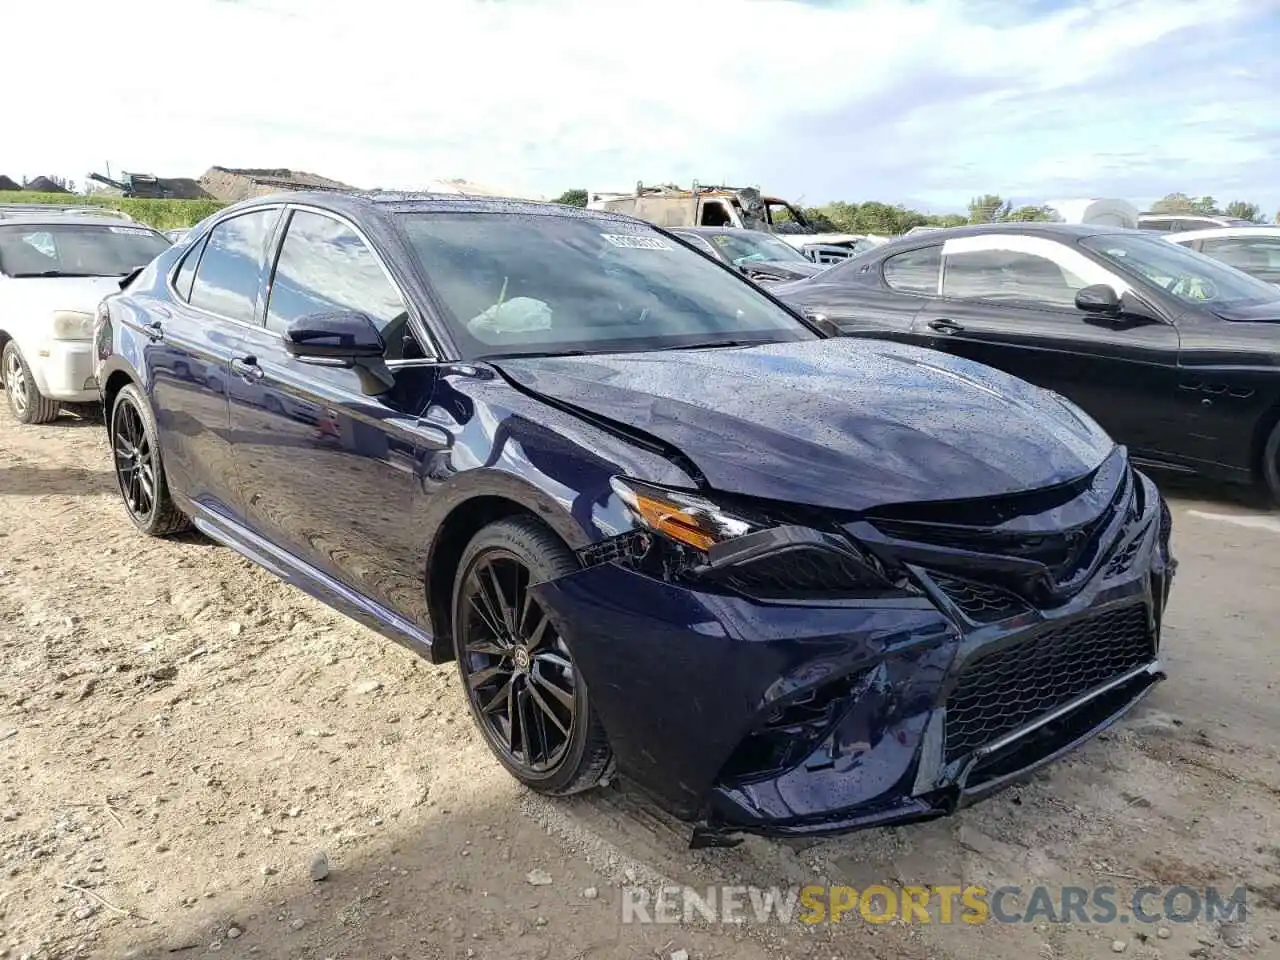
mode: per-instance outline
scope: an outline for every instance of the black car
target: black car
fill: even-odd
[[[796,835],[939,816],[997,789],[1115,722],[1163,676],[1158,642],[1172,572],[1169,513],[1155,487],[1091,418],[1063,398],[981,365],[903,345],[826,337],[733,271],[638,220],[555,205],[453,198],[299,193],[248,201],[219,211],[102,305],[94,345],[119,489],[131,520],[146,534],[167,535],[192,525],[431,661],[454,660],[475,722],[502,765],[534,790],[560,795],[592,787],[617,767],[717,842],[737,829]]]
[[[967,227],[896,241],[834,267],[810,280],[772,287],[773,293],[813,316],[825,316],[845,334],[917,344],[994,366],[1075,400],[1141,462],[1236,482],[1264,484],[1280,499],[1280,289],[1148,232],[1084,225],[1018,223]]]
[[[790,244],[771,233],[730,227],[674,227],[672,232],[698,249],[736,268],[756,283],[767,284],[798,279],[815,275],[825,269],[826,265],[812,261]]]

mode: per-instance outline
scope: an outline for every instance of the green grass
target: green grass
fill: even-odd
[[[82,206],[100,206],[125,212],[136,220],[158,229],[167,229],[192,226],[222,208],[224,204],[210,200],[183,200],[124,198],[106,195],[86,195],[16,191],[0,191],[0,203],[37,203]]]

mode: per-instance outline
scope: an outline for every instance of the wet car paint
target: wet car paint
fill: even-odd
[[[267,354],[263,330],[186,320],[172,302],[165,279],[182,253],[173,250],[113,301],[100,341],[99,379],[107,403],[126,381],[140,384],[155,404],[173,492],[201,529],[354,618],[436,662],[452,658],[448,607],[457,558],[476,526],[516,508],[538,517],[581,555],[637,529],[609,482],[619,474],[670,487],[705,488],[836,512],[842,521],[919,498],[985,498],[1088,476],[1116,452],[1110,440],[1055,397],[979,366],[925,351],[845,341],[643,355],[470,363],[446,359],[401,364],[392,394],[369,398],[349,376],[320,374]],[[1157,624],[1165,596],[1151,593],[1151,576],[1166,567],[1147,503],[1145,538],[1121,587],[1099,572],[1063,606],[976,628],[926,584],[904,599],[806,604],[771,603],[647,575],[616,561],[584,562],[585,569],[537,588],[563,624],[624,773],[689,819],[767,832],[837,829],[948,812],[933,794],[960,789],[929,755],[929,730],[943,708],[947,679],[963,650],[1023,633],[1037,622],[1126,599],[1146,604]],[[800,763],[781,777],[725,778],[725,763],[769,714],[834,681],[858,690],[825,734],[838,740],[839,762],[817,772]],[[431,303],[426,289],[396,257],[395,235],[363,206],[343,198],[301,197],[361,219],[417,305]],[[411,317],[420,338],[447,353],[447,337],[423,307]],[[265,375],[247,378],[231,370],[231,360],[253,346]],[[914,772],[926,766],[938,775],[922,784]],[[1012,451],[1002,462],[993,435]]]
[[[1126,321],[1090,316],[1076,310],[977,299],[965,300],[895,290],[883,280],[882,264],[892,256],[941,244],[947,238],[1013,233],[1064,243],[1087,259],[1118,274],[1116,267],[1077,241],[1115,228],[1050,223],[949,228],[942,234],[913,236],[884,245],[812,278],[770,286],[770,292],[796,308],[827,315],[845,335],[915,344],[989,365],[1071,398],[1142,462],[1238,483],[1257,482],[1263,446],[1280,417],[1280,302],[1222,309],[1192,306],[1133,274],[1122,277],[1140,296],[1142,319]]]
[[[848,510],[916,499],[985,497],[1070,480],[1094,470],[1114,447],[1111,439],[1048,393],[986,367],[911,347],[838,339],[737,349],[500,361],[497,365],[514,382],[539,394],[649,433],[681,450],[699,467],[710,488]]]

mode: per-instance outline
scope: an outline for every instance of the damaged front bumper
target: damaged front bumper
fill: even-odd
[[[654,577],[618,561],[604,562],[534,588],[540,600],[556,610],[623,772],[683,819],[695,821],[694,845],[724,844],[743,831],[775,836],[808,836],[939,817],[982,798],[1069,751],[1122,717],[1164,677],[1159,658],[1160,626],[1174,564],[1168,553],[1168,511],[1148,480],[1132,473],[1140,506],[1107,517],[1086,577],[1078,577],[1069,598],[1039,604],[989,579],[960,577],[967,553],[953,544],[931,556],[927,549],[903,550],[888,536],[876,553],[910,558],[904,565],[918,590],[914,595],[824,602],[765,601]]]

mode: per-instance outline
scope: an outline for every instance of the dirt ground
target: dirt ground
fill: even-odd
[[[1175,498],[1175,549],[1182,563],[1164,636],[1170,678],[1124,725],[1018,787],[948,820],[809,843],[750,840],[736,849],[690,852],[687,832],[620,781],[594,794],[554,803],[530,795],[502,772],[472,730],[452,667],[433,668],[287,586],[232,552],[195,536],[163,543],[136,534],[117,499],[101,423],[67,416],[46,427],[21,428],[0,410],[0,956],[12,958],[252,956],[262,958],[743,958],[786,957],[963,960],[1280,957],[1280,623],[1280,524],[1254,507],[1186,490]],[[857,920],[831,926],[621,924],[620,885],[668,881],[691,884],[918,883],[1114,886],[1123,894],[1145,884],[1249,889],[1245,923],[873,925]],[[323,850],[330,874],[317,883],[310,871]]]

